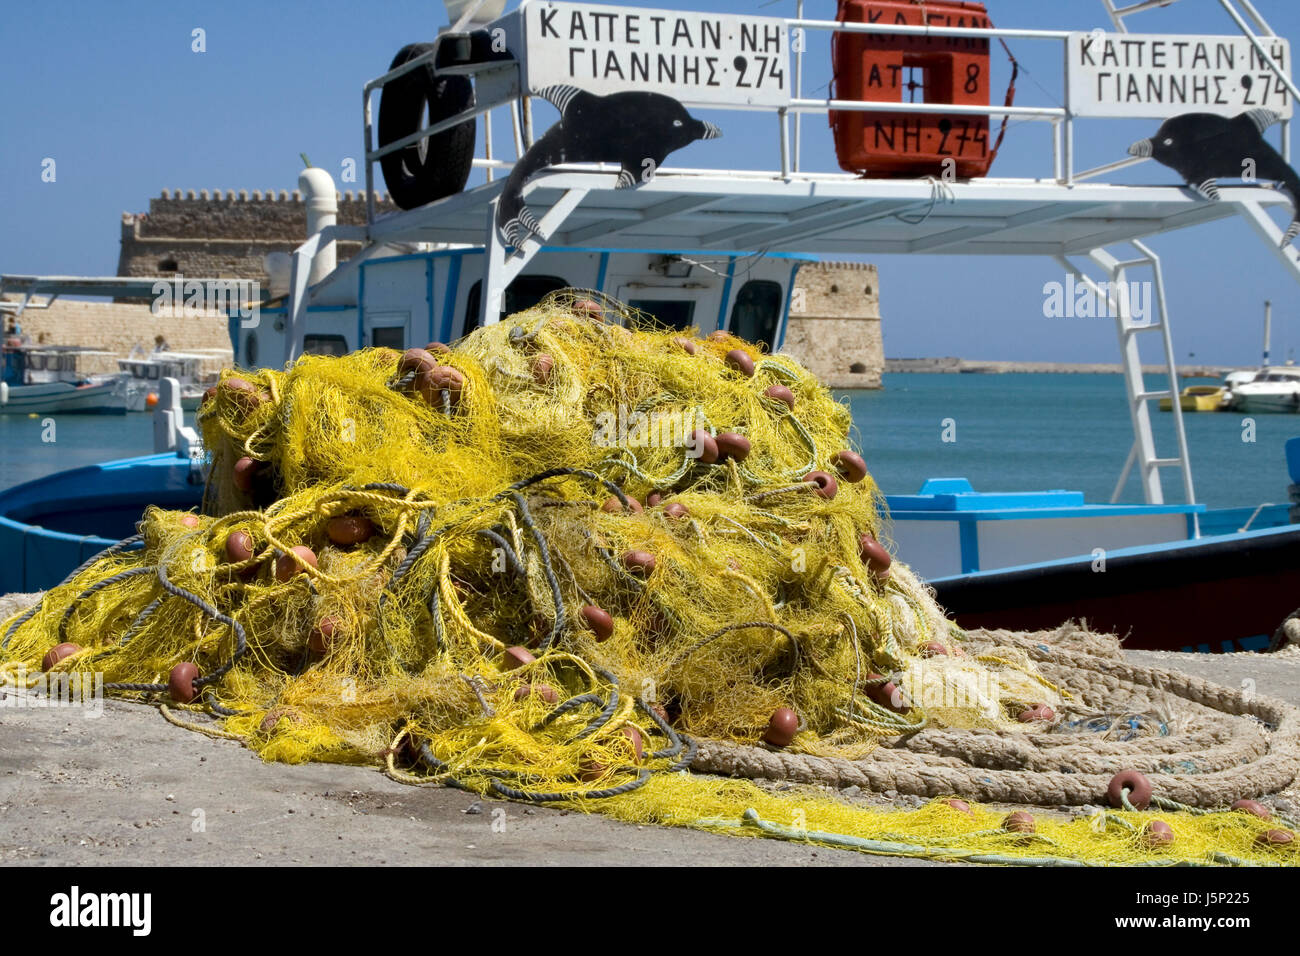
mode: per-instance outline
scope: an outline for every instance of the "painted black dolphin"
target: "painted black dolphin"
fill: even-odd
[[[1300,205],[1300,178],[1281,156],[1263,137],[1264,130],[1282,118],[1279,113],[1257,107],[1232,118],[1204,113],[1188,113],[1166,119],[1153,137],[1133,143],[1128,150],[1130,155],[1152,158],[1178,172],[1188,185],[1208,200],[1219,200],[1217,178],[1242,178],[1252,160],[1254,178],[1276,182],[1291,201],[1294,215],[1281,243],[1285,247],[1300,233]]]
[[[718,138],[721,134],[715,125],[693,118],[681,103],[667,95],[645,92],[626,92],[598,96],[571,86],[556,85],[537,93],[561,110],[561,119],[533,144],[514,167],[498,200],[496,223],[507,243],[517,248],[531,236],[540,233],[539,223],[523,202],[523,189],[528,179],[546,167],[562,163],[607,162],[621,165],[616,188],[630,188],[652,177],[669,153],[698,140]]]

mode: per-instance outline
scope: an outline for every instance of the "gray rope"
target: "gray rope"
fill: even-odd
[[[159,597],[154,600],[139,613],[124,633],[119,642],[119,646],[125,646],[161,605],[163,598]]]
[[[535,732],[542,729],[561,717],[585,703],[603,703],[602,697],[595,693],[586,693],[568,699],[560,704],[533,727],[531,731]]]
[[[79,594],[70,602],[61,619],[57,631],[60,642],[64,640],[67,625],[71,617],[78,607],[81,601],[102,589],[126,579],[144,574],[152,573],[152,569],[146,567],[125,570],[93,584]]]
[[[475,533],[487,538],[501,549],[514,574],[519,577],[526,577],[526,571],[517,555],[508,541],[496,531],[489,529],[480,529]]]
[[[581,731],[569,739],[566,743],[572,743],[590,736],[602,728],[613,716],[617,710],[620,702],[619,685],[617,678],[611,673],[603,669],[595,668],[598,674],[610,682],[611,688],[609,699],[601,713]]]
[[[542,651],[549,649],[560,637],[566,625],[566,612],[561,589],[550,560],[549,550],[544,536],[534,523],[525,499],[517,491],[510,494],[520,512],[521,520],[536,542],[544,573],[551,591],[555,607],[555,615],[550,634],[541,642],[540,647]]]
[[[494,779],[490,782],[492,789],[502,795],[514,799],[540,803],[565,801],[577,798],[586,799],[601,799],[621,795],[638,789],[647,783],[651,773],[650,769],[640,768],[636,779],[610,788],[578,792],[528,792],[509,787]]]
[[[195,594],[171,582],[166,573],[166,559],[169,555],[164,555],[157,567],[157,579],[163,589],[197,607],[211,618],[231,628],[236,638],[236,646],[230,658],[210,674],[197,678],[194,682],[194,687],[198,690],[223,678],[243,656],[247,649],[247,638],[243,627],[238,622]]]

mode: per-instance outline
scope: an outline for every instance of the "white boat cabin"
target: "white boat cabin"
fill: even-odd
[[[721,328],[777,351],[783,344],[791,294],[798,267],[814,257],[771,253],[761,258],[713,253],[696,255],[647,251],[541,250],[525,269],[506,289],[502,317],[531,307],[552,291],[569,287],[599,291],[655,317],[660,325],[676,329],[697,328],[702,336]],[[479,326],[485,258],[482,247],[454,247],[414,253],[370,256],[350,268],[347,262],[309,292],[302,351],[307,354],[343,354],[362,347],[386,347],[400,350],[434,341],[452,343]],[[285,348],[287,306],[282,303],[263,307],[258,321],[231,319],[230,328],[236,363],[243,366],[278,365]]]

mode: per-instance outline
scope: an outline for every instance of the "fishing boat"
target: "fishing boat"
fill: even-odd
[[[726,332],[782,349],[799,266],[825,255],[928,254],[1047,256],[1114,310],[1134,436],[1111,503],[1087,504],[1077,492],[977,492],[962,479],[935,479],[915,494],[885,497],[899,555],[931,581],[960,624],[1035,627],[1078,616],[1128,636],[1130,647],[1219,650],[1257,646],[1294,606],[1300,576],[1300,531],[1285,505],[1215,512],[1196,502],[1180,400],[1145,385],[1138,339],[1156,335],[1172,383],[1178,379],[1159,254],[1146,242],[1153,235],[1241,215],[1295,279],[1300,269],[1269,209],[1291,210],[1287,196],[1263,182],[1221,187],[1213,203],[1180,183],[1151,186],[1096,181],[1147,158],[1136,155],[1085,171],[1073,168],[1076,125],[1112,115],[1167,117],[1178,111],[1168,103],[1116,106],[1103,100],[1080,52],[1097,34],[995,28],[984,19],[882,22],[868,16],[869,0],[845,1],[836,20],[775,17],[655,11],[719,45],[726,82],[707,84],[694,71],[633,83],[626,78],[641,51],[613,44],[609,55],[626,57],[622,77],[592,74],[586,57],[569,56],[567,31],[591,14],[628,14],[628,9],[528,0],[493,20],[474,19],[475,3],[434,42],[404,47],[388,71],[363,87],[367,223],[337,224],[334,181],[318,167],[300,173],[309,236],[293,254],[288,295],[263,306],[259,323],[229,323],[236,364],[276,367],[305,355],[452,341],[570,286],[621,299],[669,327]],[[0,492],[0,547],[24,560],[0,565],[0,591],[45,588],[95,551],[127,535],[146,502],[193,508],[202,500],[203,454],[196,435],[184,427],[179,382],[165,381],[155,429],[157,454],[65,473]],[[720,128],[690,115],[695,108],[775,119],[779,167],[766,169],[689,168],[583,151],[574,142],[538,163],[576,105],[607,134],[619,124],[598,114],[631,91],[662,96],[633,126],[686,130],[699,141],[716,140]],[[818,99],[802,93],[802,64],[816,37],[882,57],[941,40],[978,57],[984,84],[962,103],[904,102],[838,77],[835,95]],[[996,105],[987,86],[989,43],[997,38],[1057,43],[1072,93],[1065,106]],[[988,176],[996,148],[989,115],[1048,124],[1053,148],[1038,179]],[[807,114],[829,115],[836,130],[843,173],[804,171],[799,122]],[[1241,19],[1243,36],[1214,38],[1247,58],[1264,48],[1261,66],[1296,96],[1289,74],[1268,53],[1271,30],[1258,35]],[[1126,297],[1109,292],[1149,269],[1159,322],[1135,322]],[[513,158],[497,155],[486,120],[481,154],[476,149],[477,117],[504,113],[516,137]],[[1176,453],[1159,454],[1149,404],[1169,399]],[[562,120],[540,137],[534,131],[533,98],[554,103]],[[381,217],[375,210],[375,164],[401,210]],[[911,156],[910,135],[889,139],[897,122],[916,123],[932,153]],[[964,128],[957,178],[943,176],[947,137]],[[1166,503],[1161,472],[1178,469],[1185,502]],[[1210,600],[1251,605],[1252,614],[1207,613]],[[1118,501],[1135,468],[1144,503]],[[1121,41],[1130,12],[1103,4]],[[339,240],[361,242],[361,250],[340,264],[335,250]],[[660,61],[684,56],[665,42]],[[477,168],[485,181],[466,185]]]
[[[92,357],[107,357],[111,353],[74,347],[49,347],[6,344],[0,351],[3,356],[3,375],[0,381],[0,414],[19,415],[82,414],[125,414],[128,404],[126,379],[113,375],[92,375],[81,372],[80,361]]]
[[[1189,412],[1219,411],[1226,407],[1225,397],[1227,390],[1226,385],[1187,385],[1178,395],[1181,411]],[[1161,398],[1159,404],[1160,411],[1172,411],[1172,398]]]

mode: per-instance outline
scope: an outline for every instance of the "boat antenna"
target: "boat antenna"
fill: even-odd
[[[306,152],[300,152],[300,156],[306,168],[312,168],[312,164],[305,153]]]
[[[1263,354],[1263,367],[1267,368],[1269,364],[1270,341],[1271,335],[1271,301],[1265,300],[1265,307],[1264,337]]]

